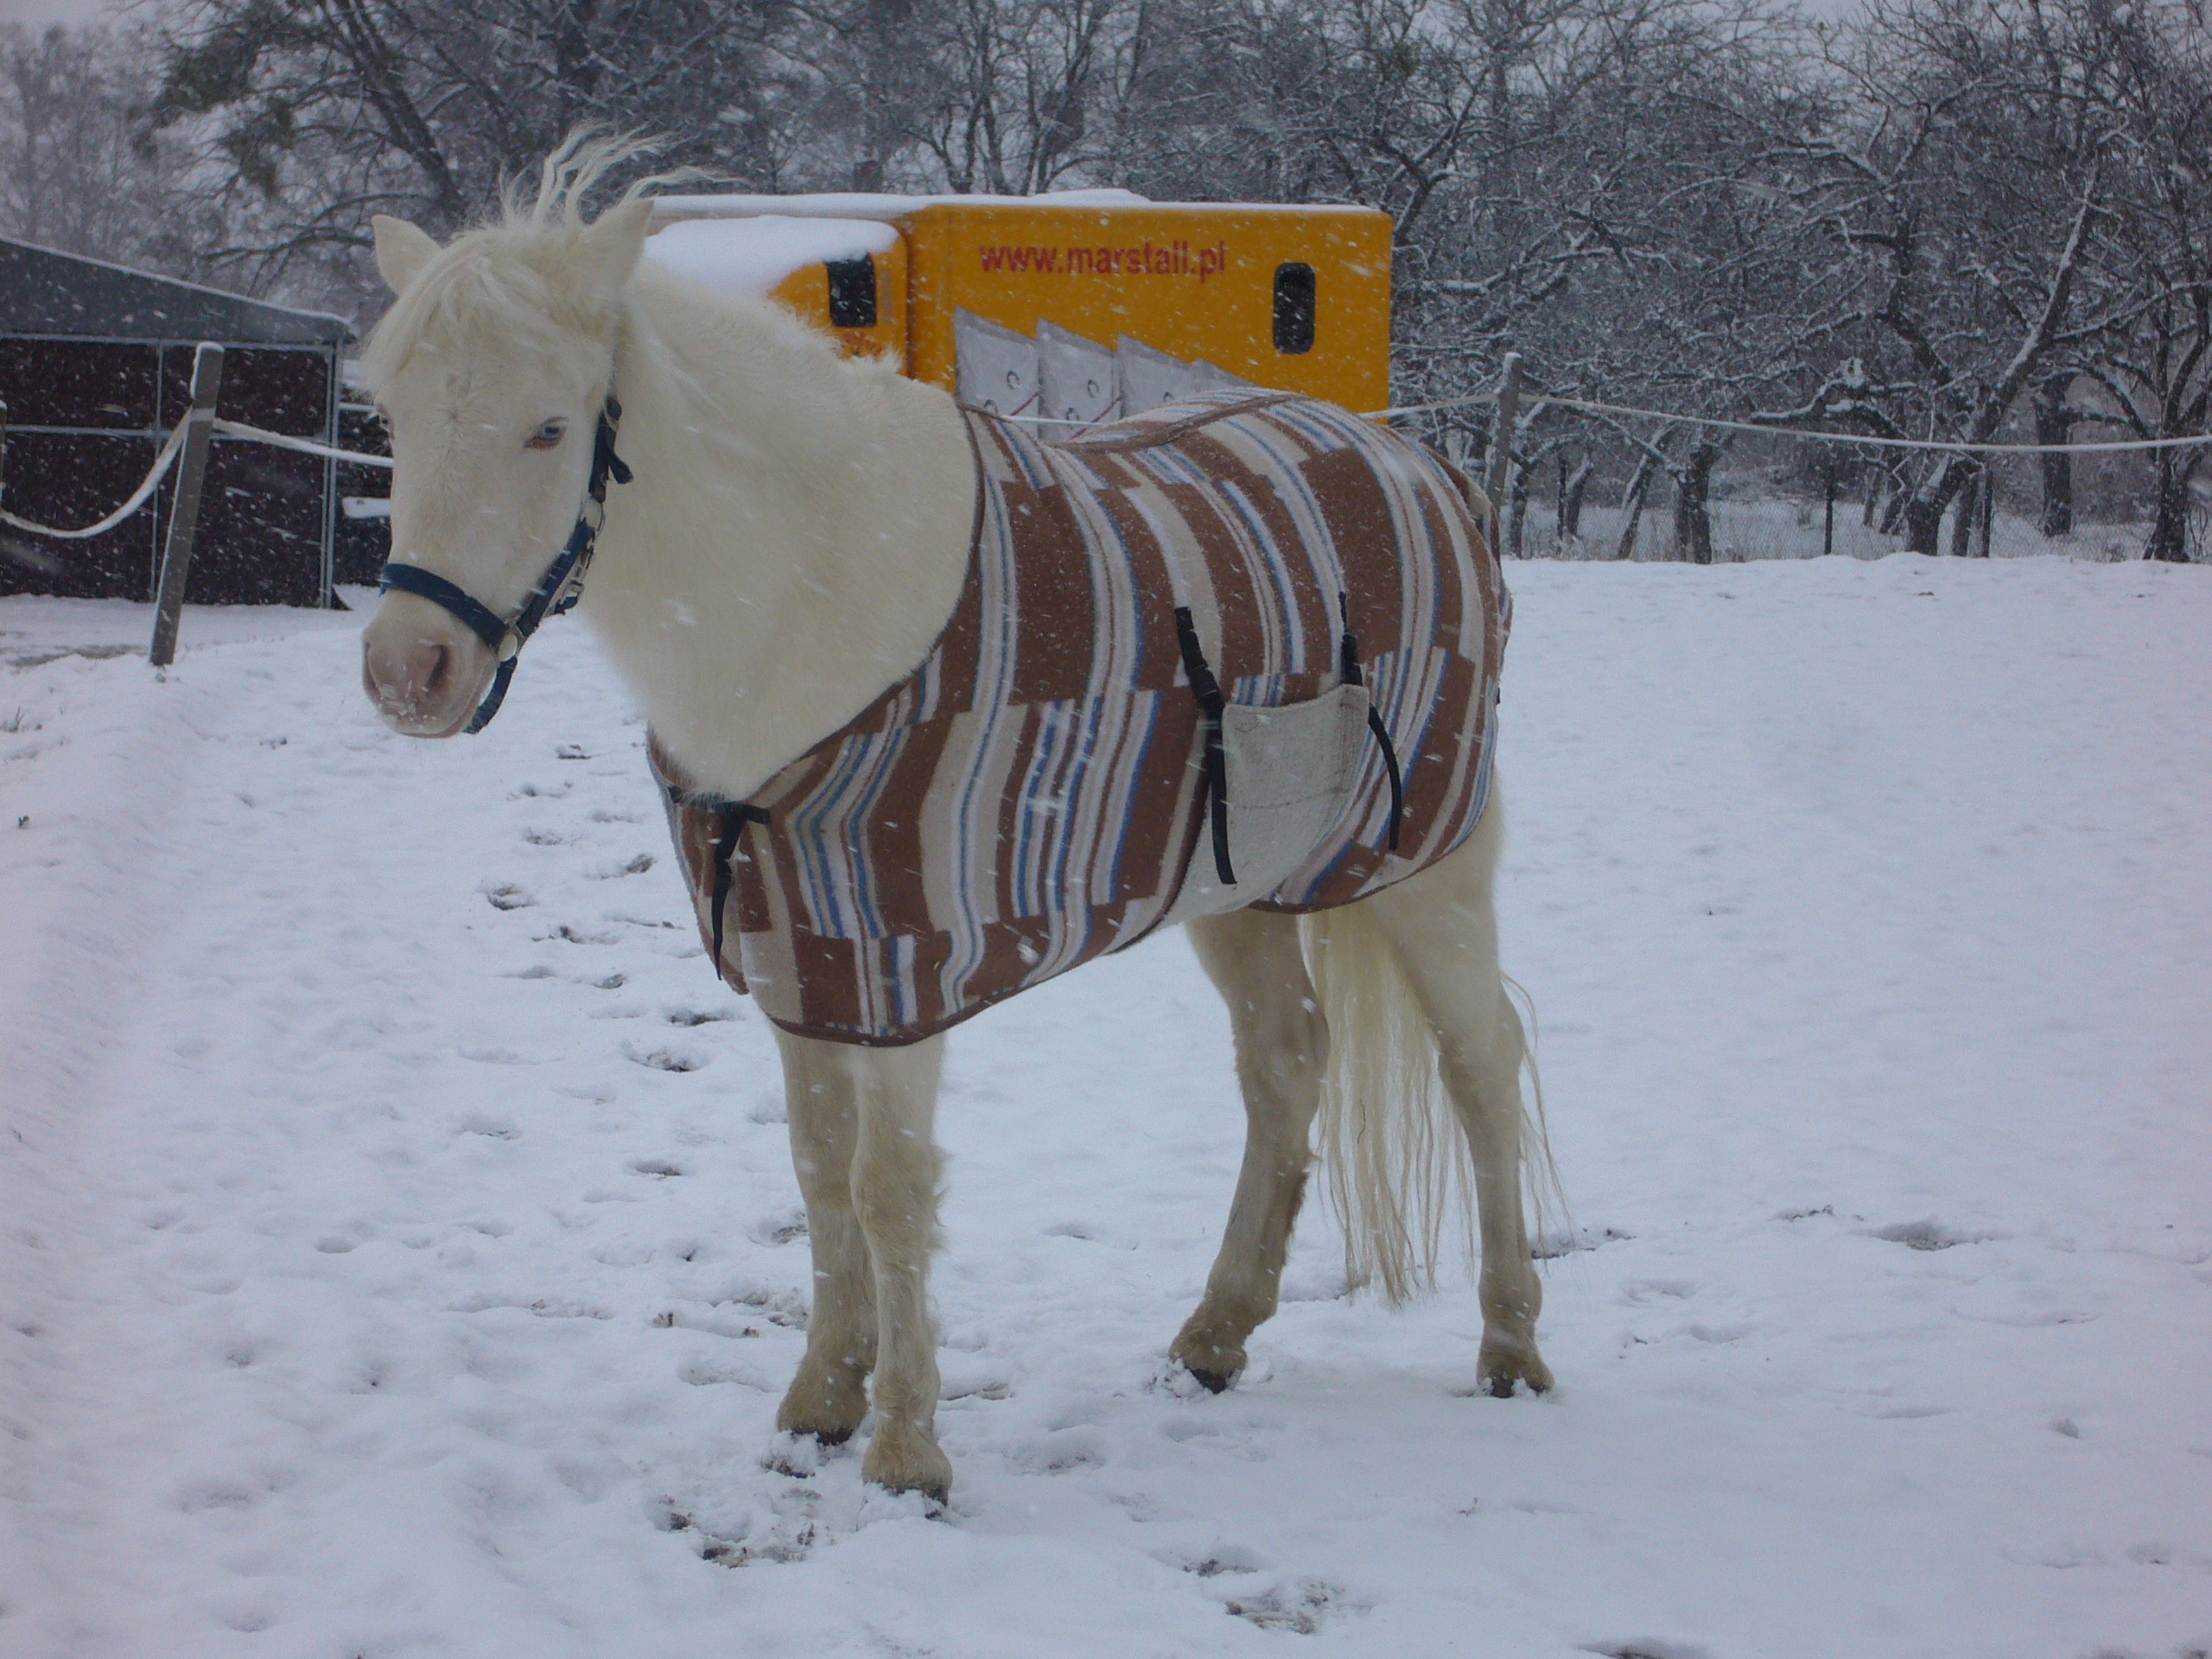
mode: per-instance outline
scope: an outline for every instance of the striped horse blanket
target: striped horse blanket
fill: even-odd
[[[911,1043],[1165,925],[1234,907],[1303,912],[1354,902],[1434,863],[1473,832],[1486,803],[1510,601],[1474,486],[1421,445],[1336,407],[1283,394],[1235,391],[1173,404],[1057,442],[976,410],[965,410],[980,472],[976,527],[965,589],[932,652],[847,726],[790,763],[742,805],[702,798],[655,747],[676,842],[721,974],[783,1028],[869,1046]]]

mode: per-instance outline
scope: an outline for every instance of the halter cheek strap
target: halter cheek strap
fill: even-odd
[[[416,565],[387,562],[380,575],[379,589],[410,593],[442,607],[483,641],[499,658],[493,683],[465,729],[469,734],[481,731],[499,710],[512,678],[520,649],[548,616],[564,613],[578,602],[603,511],[608,483],[627,484],[633,474],[615,452],[614,442],[622,408],[610,393],[598,418],[585,500],[561,554],[551,563],[512,620],[505,620],[448,579]]]

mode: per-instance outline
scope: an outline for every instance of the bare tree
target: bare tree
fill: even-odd
[[[189,0],[166,35],[160,116],[167,127],[226,161],[232,213],[240,235],[219,253],[264,282],[298,264],[325,261],[334,282],[362,245],[372,212],[401,213],[443,232],[457,227],[579,124],[653,130],[671,139],[661,162],[695,162],[765,188],[779,182],[780,102],[807,106],[821,97],[820,78],[775,50],[791,12],[771,0],[499,0],[458,7],[414,0]]]
[[[2073,92],[2073,65],[2053,66],[2038,50],[2033,0],[1874,0],[1857,33],[1833,40],[1827,59],[1864,114],[1851,127],[1792,149],[1805,175],[1800,197],[1849,255],[1861,301],[1849,332],[1884,385],[1878,398],[1853,392],[1850,412],[1863,423],[1899,434],[1980,445],[1993,440],[2044,363],[2099,334],[2107,319],[2080,314],[2075,303],[2091,234],[2110,189],[2107,124]],[[1920,465],[1897,504],[1907,548],[1936,553],[1942,517],[1982,470],[1968,453],[1953,450]]]
[[[181,275],[199,275],[203,264],[196,246],[217,230],[201,207],[178,156],[149,131],[143,111],[155,87],[153,70],[143,39],[100,28],[52,28],[35,33],[12,24],[0,29],[0,232],[62,251],[147,265]]]
[[[2082,365],[2082,378],[2101,393],[2093,417],[2145,440],[2202,435],[2212,415],[2212,32],[2201,3],[2155,3],[2136,7],[2087,6],[2067,14],[2065,33],[2046,27],[2054,55],[2063,47],[2088,69],[2081,79],[2110,125],[2113,188],[2093,234],[2091,277],[2111,321]],[[2195,482],[2206,465],[2205,447],[2167,448],[2154,453],[2152,523],[2144,556],[2172,563],[2190,559]]]

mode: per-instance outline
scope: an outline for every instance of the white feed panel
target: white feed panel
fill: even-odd
[[[1038,346],[1042,413],[1051,421],[1065,423],[1069,429],[1117,420],[1122,412],[1116,352],[1047,321],[1039,323]]]
[[[1132,416],[1175,400],[1187,392],[1192,365],[1124,334],[1118,339],[1116,355],[1122,413]]]
[[[1049,321],[1040,322],[1037,340],[962,309],[955,319],[957,393],[961,402],[997,415],[1049,422],[1046,437],[1065,436],[1077,430],[1206,392],[1249,387],[1252,384],[1203,359],[1186,362],[1123,334],[1114,351]]]
[[[1206,392],[1250,386],[1250,382],[1203,359],[1186,363],[1129,336],[1120,336],[1116,354],[1122,414],[1137,414],[1165,404]]]
[[[1039,414],[1039,349],[1036,340],[961,308],[956,312],[955,327],[957,396],[962,403],[1001,416],[1033,417]]]
[[[1259,390],[1252,383],[1201,358],[1191,364],[1191,381],[1181,395],[1188,396],[1220,391],[1240,390]]]

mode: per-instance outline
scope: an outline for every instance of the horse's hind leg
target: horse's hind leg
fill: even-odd
[[[1171,1346],[1171,1355],[1211,1390],[1224,1389],[1246,1363],[1245,1340],[1276,1309],[1282,1268],[1312,1160],[1308,1135],[1319,1103],[1318,1068],[1328,1038],[1303,962],[1295,917],[1245,910],[1192,922],[1188,929],[1201,963],[1227,1002],[1234,1032],[1237,1070],[1247,1112],[1247,1143],[1225,1234],[1202,1300]]]
[[[778,1417],[779,1427],[842,1439],[857,1427],[865,1405],[859,1389],[873,1362],[875,1424],[861,1471],[866,1480],[897,1491],[920,1491],[942,1501],[948,1495],[951,1470],[933,1434],[939,1386],[935,1331],[925,1299],[929,1256],[934,1247],[941,1160],[931,1135],[943,1053],[941,1038],[898,1048],[869,1048],[782,1035],[795,1153],[807,1202],[818,1280],[807,1352]],[[807,1162],[817,1149],[828,1154],[810,1173]],[[802,1098],[810,1117],[801,1130]]]
[[[1542,1292],[1531,1257],[1522,1199],[1523,1114],[1520,1076],[1526,1048],[1522,1024],[1506,994],[1500,966],[1492,887],[1503,837],[1503,809],[1494,798],[1475,836],[1435,867],[1366,899],[1438,1040],[1440,1074],[1472,1154],[1481,1250],[1479,1294],[1485,1327],[1478,1360],[1478,1383],[1495,1395],[1510,1395],[1520,1382],[1540,1393],[1553,1384],[1534,1336]]]

